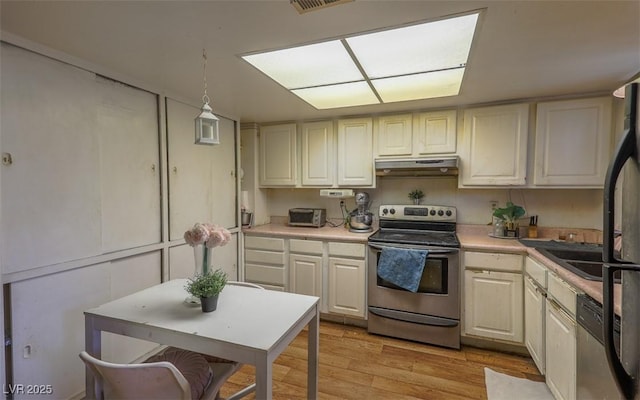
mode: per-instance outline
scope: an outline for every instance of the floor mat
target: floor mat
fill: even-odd
[[[496,372],[488,368],[484,368],[488,400],[511,400],[515,399],[522,400],[553,400],[554,398],[550,391],[544,382],[537,382],[511,376]]]

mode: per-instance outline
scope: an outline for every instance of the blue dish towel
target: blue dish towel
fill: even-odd
[[[384,248],[381,253],[378,264],[378,269],[377,273],[379,277],[387,281],[412,292],[417,292],[424,268],[426,258],[428,254],[428,250],[401,249],[399,248]]]

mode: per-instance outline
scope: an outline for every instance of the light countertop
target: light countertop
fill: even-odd
[[[243,228],[242,230],[245,235],[267,236],[273,236],[292,237],[310,239],[343,241],[367,243],[368,238],[378,227],[373,227],[372,231],[367,233],[359,233],[351,232],[342,225],[337,227],[333,227],[328,224],[323,227],[318,228],[308,227],[301,227],[289,226],[285,223],[272,223],[249,228]]]
[[[457,225],[457,235],[460,241],[462,250],[469,250],[502,252],[526,255],[530,256],[553,272],[559,277],[576,288],[602,303],[602,282],[586,280],[560,266],[537,251],[522,244],[516,239],[506,239],[490,237],[489,234],[491,227],[483,225]],[[292,237],[309,239],[342,241],[366,243],[369,236],[378,228],[373,226],[373,231],[369,233],[357,233],[351,232],[343,226],[335,227],[328,225],[320,228],[298,227],[292,227],[284,223],[278,222],[249,228],[243,228],[243,233],[247,235]],[[614,293],[615,312],[620,314],[620,303],[621,295],[620,284],[615,284]],[[550,230],[544,233],[550,237],[541,237],[541,240],[557,239],[557,232],[563,230]],[[592,234],[593,230],[587,230],[583,235]]]

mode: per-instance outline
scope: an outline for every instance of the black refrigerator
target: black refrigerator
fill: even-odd
[[[640,377],[640,132],[638,124],[639,100],[638,83],[632,83],[625,88],[625,118],[624,131],[608,170],[605,183],[604,195],[603,254],[604,265],[603,270],[603,294],[605,350],[610,368],[622,395],[627,399],[640,399],[640,393],[638,385]],[[622,270],[621,322],[620,353],[615,352],[613,332],[614,326],[613,273],[618,270]],[[619,253],[614,252],[614,227],[617,211],[621,212],[622,247]],[[622,192],[620,210],[616,210],[615,192],[617,182]]]

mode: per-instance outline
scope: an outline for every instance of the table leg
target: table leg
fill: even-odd
[[[256,364],[256,399],[272,400],[272,363],[269,359],[268,355],[264,353],[264,356],[259,359]]]
[[[101,359],[101,331],[95,328],[93,318],[85,316],[85,350],[91,355],[97,358]],[[85,386],[86,390],[85,397],[87,399],[102,399],[102,389],[95,380],[92,372],[86,366],[85,373]]]
[[[314,318],[309,322],[308,337],[308,393],[307,398],[314,400],[318,398],[318,363],[319,341],[319,313],[318,306],[316,303],[316,312]]]

